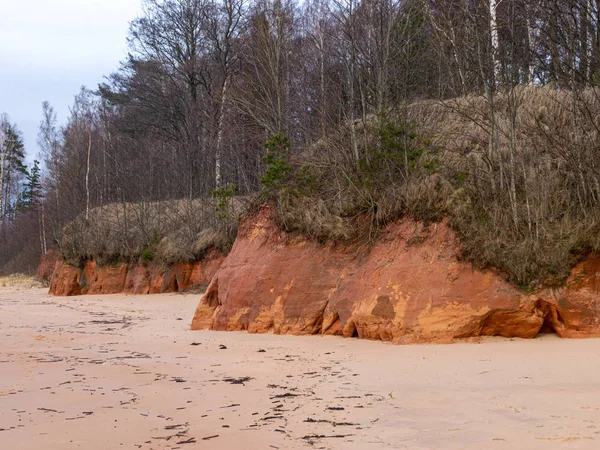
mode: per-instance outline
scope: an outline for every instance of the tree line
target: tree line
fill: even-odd
[[[42,243],[46,240],[37,233],[41,229],[36,222],[42,219],[41,211],[43,202],[42,172],[39,161],[35,160],[32,165],[28,167],[22,135],[17,125],[11,121],[9,116],[5,113],[0,115],[0,252],[4,265],[8,265],[7,271],[35,270],[41,254],[45,253],[46,249]],[[29,251],[22,251],[25,247]]]
[[[42,249],[60,241],[63,227],[78,216],[89,217],[92,209],[109,205],[197,199],[234,186],[236,195],[254,194],[263,188],[261,180],[273,163],[274,151],[282,151],[284,162],[342,148],[344,163],[336,159],[330,170],[351,172],[374,185],[364,166],[382,171],[396,162],[403,167],[389,180],[410,179],[410,170],[424,152],[411,153],[411,122],[419,129],[415,105],[432,102],[465,118],[485,131],[481,142],[468,144],[477,147],[477,164],[467,158],[449,177],[472,176],[473,185],[487,193],[484,199],[510,215],[507,226],[523,239],[523,227],[539,233],[550,199],[542,209],[534,192],[542,173],[535,172],[535,156],[522,151],[517,119],[522,100],[518,88],[530,86],[568,94],[559,107],[572,116],[569,145],[585,140],[575,132],[584,124],[596,127],[591,109],[600,77],[600,2],[590,0],[360,0],[142,0],[143,14],[131,22],[127,41],[129,53],[118,69],[93,90],[83,88],[76,96],[66,124],[59,126],[53,107],[44,103],[39,139],[45,169],[43,195],[44,234]],[[597,151],[588,144],[581,152],[573,145],[547,159],[568,169],[572,191],[583,214],[599,204],[600,188],[595,174]],[[402,154],[399,161],[390,158],[381,142],[385,141]],[[379,152],[373,157],[373,136],[380,136]],[[427,123],[427,132],[435,134],[435,124]],[[485,213],[503,223],[488,207]],[[368,208],[377,209],[372,194]],[[273,150],[272,142],[287,142]],[[561,145],[549,138],[558,153]],[[332,188],[327,195],[340,197]]]

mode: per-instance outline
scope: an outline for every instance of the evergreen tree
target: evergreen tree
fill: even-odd
[[[25,155],[24,144],[20,133],[16,126],[9,123],[6,128],[6,136],[2,150],[5,154],[5,161],[9,170],[13,172],[17,172],[24,175],[27,174],[27,168],[25,162]]]
[[[14,215],[18,203],[23,202],[20,198],[22,192],[21,185],[24,176],[27,176],[28,172],[25,162],[25,154],[23,141],[20,133],[16,126],[10,123],[6,117],[3,117],[0,126],[2,129],[2,138],[0,141],[0,217],[10,217]]]
[[[21,206],[26,209],[33,207],[38,204],[42,194],[41,175],[41,171],[38,160],[34,160],[33,166],[30,171],[26,171],[24,189],[21,198]]]

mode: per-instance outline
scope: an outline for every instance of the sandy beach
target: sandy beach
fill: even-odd
[[[199,294],[138,296],[113,295],[61,298],[48,296],[45,289],[4,289],[0,291],[0,440],[2,449],[246,449],[555,449],[597,449],[600,445],[600,340],[562,340],[551,334],[533,340],[497,339],[448,345],[397,346],[378,342],[332,337],[303,337],[196,331],[189,331],[190,321],[199,298]]]

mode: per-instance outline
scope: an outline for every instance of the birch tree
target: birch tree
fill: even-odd
[[[217,102],[215,110],[216,137],[215,150],[215,187],[220,189],[222,182],[222,159],[224,126],[228,93],[239,54],[234,47],[239,41],[244,24],[245,8],[244,0],[222,0],[222,3],[217,3],[207,10],[206,16],[207,24],[207,35],[211,42],[211,57],[215,63],[216,69],[216,87]]]
[[[501,82],[502,78],[502,68],[500,52],[499,27],[498,22],[497,8],[504,0],[489,0],[489,13],[490,21],[489,25],[491,38],[491,54],[493,69],[493,79],[492,84],[494,87],[493,89],[497,88]]]

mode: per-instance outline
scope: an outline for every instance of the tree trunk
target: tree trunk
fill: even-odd
[[[0,215],[3,219],[5,215],[4,189],[5,191],[5,162],[6,152],[4,146],[4,138],[0,134]],[[2,132],[0,129],[0,133]]]
[[[514,89],[512,89],[510,96],[508,108],[510,108],[508,112],[510,119],[509,121],[510,125],[509,161],[510,179],[510,194],[512,210],[513,221],[516,229],[518,229],[518,210],[516,188],[516,178],[517,174],[516,161],[516,115],[518,106],[514,97]]]
[[[224,109],[226,98],[229,80],[226,75],[221,91],[219,110],[217,137],[216,147],[215,154],[215,186],[217,190],[221,187],[222,177],[221,171],[222,149],[223,126],[224,116]]]
[[[501,81],[501,66],[499,44],[499,36],[497,18],[497,6],[503,0],[490,0],[489,6],[490,12],[490,27],[492,50],[492,56],[494,79],[493,87],[497,88]]]
[[[319,46],[320,62],[319,66],[320,74],[320,98],[321,106],[320,117],[321,133],[321,137],[324,138],[326,134],[325,119],[326,104],[325,85],[325,55],[324,48],[323,35],[321,30],[319,30]]]
[[[528,17],[526,18],[527,26],[527,33],[528,55],[528,78],[527,83],[534,85],[535,69],[535,56],[536,52],[535,39],[535,25],[534,12],[532,7],[530,7]]]
[[[354,118],[354,106],[355,98],[354,79],[355,61],[354,52],[354,48],[352,48],[352,58],[350,63],[349,74],[349,86],[350,90],[349,107],[349,115],[351,135],[352,146],[355,159],[357,163],[360,158],[358,148],[357,140],[355,123]]]
[[[90,165],[92,142],[91,129],[88,133],[88,147],[87,156],[86,173],[85,178],[86,200],[86,205],[85,216],[86,222],[89,218],[90,202],[90,189],[89,185]]]
[[[42,199],[41,206],[41,215],[40,213],[41,221],[41,232],[42,232],[41,236],[42,254],[46,254],[47,250],[46,224],[45,223],[45,207],[44,202]]]

